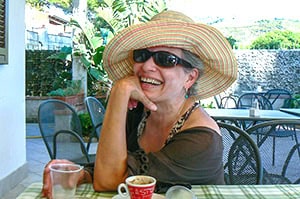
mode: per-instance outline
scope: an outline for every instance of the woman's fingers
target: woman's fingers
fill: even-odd
[[[135,90],[135,91],[132,92],[132,97],[136,99],[142,103],[143,103],[145,107],[152,111],[156,111],[157,110],[157,106],[145,96],[143,92],[139,92]]]
[[[120,80],[122,82],[126,84],[124,85],[130,85],[128,86],[124,86],[124,88],[130,88],[131,96],[130,94],[130,99],[128,103],[128,107],[131,111],[134,108],[136,108],[138,101],[144,104],[145,107],[152,111],[156,111],[157,110],[157,106],[149,99],[147,97],[144,93],[141,87],[139,79],[135,76],[131,76]]]
[[[130,99],[128,103],[128,109],[131,110],[137,107],[138,101],[136,100]]]
[[[44,197],[48,197],[46,198],[52,199],[52,185],[50,173],[50,165],[58,163],[73,164],[73,162],[67,160],[63,160],[55,159],[56,160],[52,160],[45,166],[43,174],[43,179],[42,196]]]
[[[43,176],[43,180],[42,195],[43,197],[52,198],[52,190],[50,174],[50,170],[49,166],[51,165],[52,161],[51,161],[45,166]]]

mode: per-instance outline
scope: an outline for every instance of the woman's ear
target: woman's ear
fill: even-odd
[[[193,68],[188,74],[188,80],[187,78],[185,88],[190,88],[195,82],[197,80],[199,75],[199,71],[195,68]]]

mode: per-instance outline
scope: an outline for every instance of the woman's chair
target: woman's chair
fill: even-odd
[[[82,128],[80,120],[76,112],[73,107],[63,101],[54,99],[50,99],[41,103],[38,110],[38,122],[41,134],[51,159],[67,159],[76,163],[81,164],[86,164],[94,161],[95,157],[95,154],[88,154],[88,151],[86,147],[86,144],[83,140],[82,132]]]
[[[299,146],[297,133],[299,134],[300,120],[273,120],[260,123],[246,130],[249,135],[256,134],[254,135],[260,134],[261,135],[259,140],[257,140],[257,145],[263,158],[264,178],[263,180],[265,184],[287,183],[287,178],[291,182],[296,181],[300,176],[299,168],[300,162],[300,148],[298,147],[293,148],[294,145]],[[288,158],[292,150],[293,157],[293,161],[291,161],[291,158]],[[287,163],[288,164],[293,167],[287,167]],[[273,138],[272,140],[268,139],[269,137]],[[280,137],[280,139],[275,139]]]
[[[91,96],[85,98],[85,103],[89,114],[92,122],[93,128],[93,133],[90,134],[90,138],[87,149],[88,148],[89,149],[90,144],[93,138],[96,137],[98,141],[99,140],[101,129],[105,113],[105,109],[101,102],[96,98]]]
[[[228,184],[262,184],[262,166],[260,154],[258,149],[255,143],[249,135],[243,130],[233,125],[221,122],[217,122],[220,128],[222,134],[223,140],[224,150],[223,155],[224,169],[225,175],[224,173],[225,183]]]

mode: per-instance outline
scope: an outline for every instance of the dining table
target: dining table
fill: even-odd
[[[192,191],[194,192],[198,199],[251,199],[249,198],[258,199],[293,199],[300,198],[300,184],[277,184],[275,185],[192,185]],[[93,199],[97,199],[116,198],[117,192],[94,192],[92,184],[83,184],[77,187],[75,199],[82,199],[86,198]],[[16,199],[42,199],[41,193],[42,183],[37,182],[32,184],[23,191]],[[165,198],[163,194],[156,194],[157,197],[151,197],[154,198]]]
[[[280,112],[281,111],[291,114],[298,116],[300,116],[300,108],[280,108]]]
[[[283,119],[287,120],[292,119],[300,119],[300,116],[289,113],[282,110],[258,110],[259,114],[258,116],[250,116],[249,111],[249,109],[221,109],[205,108],[205,111],[213,118],[217,120],[250,120],[257,121],[270,120]]]
[[[253,125],[258,122],[261,122],[269,120],[298,120],[300,119],[300,115],[297,115],[285,112],[281,110],[265,110],[259,109],[258,111],[258,115],[256,116],[251,116],[250,113],[250,109],[223,109],[205,108],[205,110],[211,117],[217,121],[227,121],[231,122],[237,126],[246,129],[250,127],[249,122]]]

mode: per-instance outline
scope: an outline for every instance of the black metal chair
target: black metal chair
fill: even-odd
[[[44,142],[48,151],[49,155],[51,159],[67,159],[79,164],[85,164],[89,163],[94,162],[95,158],[95,154],[89,154],[82,136],[82,128],[81,123],[79,117],[73,107],[63,101],[54,99],[50,99],[41,103],[38,110],[38,122],[40,131]]]
[[[274,120],[270,121],[266,121],[258,124],[246,130],[249,135],[256,134],[254,135],[260,134],[261,136],[259,140],[257,140],[257,145],[263,158],[262,162],[264,170],[264,178],[263,180],[265,184],[287,183],[287,178],[291,182],[296,181],[296,178],[300,177],[299,167],[300,161],[300,148],[298,147],[293,148],[294,145],[297,146],[299,145],[298,140],[297,131],[299,131],[300,125],[300,120]],[[290,153],[294,154],[295,150],[298,151],[294,157],[292,164],[290,158],[288,158]],[[287,163],[295,167],[292,169],[287,169]],[[282,139],[277,139],[277,145],[274,139],[279,137]],[[268,139],[270,137],[274,138],[272,140]],[[275,156],[276,158],[276,165],[275,162]]]
[[[223,151],[224,172],[225,184],[262,184],[262,167],[260,154],[258,149],[255,143],[249,135],[243,130],[233,125],[221,122],[217,122],[220,128],[223,137],[224,153]]]
[[[263,110],[272,110],[273,108],[271,103],[263,94],[257,93],[243,93],[238,99],[237,104],[237,108],[240,109],[244,109],[257,108]],[[244,129],[246,129],[256,124],[258,122],[256,121],[239,121],[239,126]]]
[[[274,109],[279,110],[281,108],[288,108],[290,107],[289,102],[292,97],[292,94],[287,90],[283,89],[279,88],[281,89],[271,89],[266,92],[264,96],[271,102],[273,110]]]
[[[217,108],[221,108],[221,103],[220,105],[221,101],[221,95],[219,94],[220,95],[215,95],[214,98],[214,100],[216,104]]]
[[[237,104],[237,108],[242,109],[249,109],[253,107],[256,102],[258,103],[259,109],[266,110],[272,110],[273,108],[271,103],[263,94],[257,93],[243,93],[238,99]]]
[[[230,108],[232,109],[237,108],[237,102],[239,97],[235,95],[231,94],[230,95],[224,96],[221,98],[220,103],[220,108]]]
[[[297,168],[295,168],[295,165],[300,165],[292,161],[296,161],[295,158],[299,159],[299,155],[298,157],[296,153],[298,150],[298,154],[300,149],[300,144],[297,144],[293,146],[288,155],[284,163],[284,164],[281,175],[282,177],[291,183],[296,184],[300,184],[300,176],[299,172],[296,172],[295,176],[292,177],[295,177],[293,181],[290,181],[288,177],[287,176],[292,174],[289,174],[289,173],[297,170]],[[294,175],[293,173],[292,175]]]
[[[91,96],[85,98],[85,103],[89,114],[92,122],[93,128],[93,132],[90,134],[90,138],[87,149],[88,148],[89,149],[90,144],[92,140],[94,137],[98,139],[99,141],[101,129],[105,113],[105,109],[101,102],[96,98]]]

